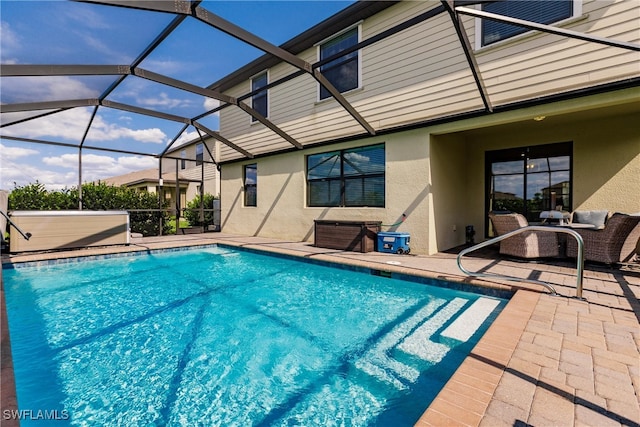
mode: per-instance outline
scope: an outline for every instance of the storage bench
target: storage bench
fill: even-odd
[[[381,227],[381,221],[358,221],[314,220],[314,246],[319,247],[349,251],[362,252],[371,252],[375,250],[376,236]]]

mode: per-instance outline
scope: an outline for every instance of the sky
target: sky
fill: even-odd
[[[0,64],[51,64],[130,65],[175,16],[170,14],[59,0],[43,1],[17,0],[0,0]],[[93,113],[93,107],[78,107],[17,124],[7,125],[35,113],[1,113],[0,121],[0,188],[7,190],[39,181],[51,190],[78,186],[78,148],[14,141],[7,136],[79,145]],[[200,86],[207,86],[263,54],[264,53],[189,16],[153,53],[140,64],[141,68]],[[273,1],[211,0],[202,2],[201,6],[275,45],[279,45],[350,5],[353,1],[306,0],[302,1]],[[147,153],[160,153],[179,133],[183,124],[114,109],[101,107],[93,120],[84,145]],[[116,80],[117,76],[41,76],[35,77],[0,77],[0,103],[5,104],[97,98]],[[215,100],[164,86],[133,76],[129,77],[106,99],[184,117],[193,117],[218,106]],[[82,153],[82,181],[87,182],[159,166],[154,157],[110,153],[103,151],[84,149]],[[219,126],[217,115],[210,115],[199,121],[210,129],[217,130]],[[197,137],[196,130],[190,127],[172,147]]]

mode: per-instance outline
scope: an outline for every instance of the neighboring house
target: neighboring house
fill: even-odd
[[[176,188],[179,187],[180,201],[179,207],[183,209],[188,201],[192,199],[198,194],[201,181],[190,179],[182,174],[178,174],[178,187],[176,184],[176,173],[163,173],[161,184],[158,169],[147,169],[105,179],[100,181],[109,185],[118,186],[124,186],[135,189],[142,192],[157,193],[161,192],[164,198],[169,204],[169,208],[176,209]]]
[[[212,140],[206,140],[207,146],[199,139],[197,139],[167,151],[166,155],[173,158],[162,158],[161,166],[163,174],[175,177],[176,172],[183,178],[197,184],[190,185],[187,189],[186,196],[188,202],[196,197],[201,191],[200,182],[204,183],[202,189],[203,194],[211,194],[219,197],[220,191],[219,172],[211,156],[212,153],[215,159],[219,151],[217,142]]]
[[[388,225],[407,220],[391,229],[411,233],[411,252],[432,254],[465,243],[465,226],[473,225],[481,238],[488,231],[488,213],[499,198],[520,198],[522,213],[536,221],[540,207],[552,209],[549,189],[557,189],[553,201],[565,210],[600,209],[628,212],[640,212],[640,126],[640,53],[636,50],[640,43],[640,1],[573,0],[539,7],[536,1],[508,1],[466,8],[539,22],[590,36],[585,40],[524,29],[460,13],[462,44],[445,1],[358,2],[281,46],[306,63],[315,65],[340,93],[334,94],[289,58],[286,63],[267,54],[209,87],[246,102],[300,145],[294,144],[237,108],[220,110],[220,132],[231,144],[220,145],[222,223],[224,232],[297,240],[313,241],[314,219],[376,220]],[[335,54],[353,46],[359,46],[336,60]],[[602,44],[599,40],[622,42],[616,45]]]
[[[218,197],[220,193],[219,172],[209,153],[216,153],[218,149],[215,141],[207,140],[208,148],[198,139],[167,151],[160,164],[162,172],[162,182],[160,182],[160,169],[149,169],[100,180],[108,184],[119,186],[124,185],[131,188],[152,193],[162,191],[164,199],[168,201],[171,208],[176,208],[176,182],[179,182],[179,208],[184,209],[189,202],[201,194],[211,194]]]

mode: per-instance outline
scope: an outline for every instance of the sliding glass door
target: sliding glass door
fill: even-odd
[[[529,222],[537,222],[542,211],[558,209],[570,211],[572,202],[571,198],[572,180],[572,142],[552,144],[492,151],[488,151],[485,156],[486,182],[486,211],[509,211],[523,214]]]

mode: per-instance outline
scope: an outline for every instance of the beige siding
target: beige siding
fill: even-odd
[[[445,13],[366,48],[361,52],[362,68],[361,88],[345,94],[346,98],[375,129],[382,129],[482,109],[483,105],[463,51],[451,24],[449,15]],[[496,106],[556,93],[640,76],[640,54],[623,49],[536,32],[528,33],[480,50],[475,55],[492,104]],[[283,130],[304,144],[364,133],[364,129],[334,100],[317,101],[318,84],[310,75],[303,75],[269,91],[270,119]],[[640,1],[587,0],[582,3],[582,15],[563,23],[561,27],[598,36],[640,44]],[[235,143],[255,154],[289,148],[290,144],[260,124],[250,124],[250,117],[238,108],[227,108],[221,112],[221,133]],[[391,7],[361,23],[362,39],[366,39],[440,4],[434,1],[424,2],[406,1]],[[280,64],[269,70],[271,82],[296,71],[289,64]],[[463,21],[472,46],[475,41],[475,18],[464,16]],[[233,97],[249,92],[249,81],[228,91]],[[317,47],[298,55],[310,63],[317,61]],[[243,156],[222,146],[222,160],[228,160]]]
[[[481,72],[494,105],[499,105],[520,100],[623,79],[640,75],[640,53],[604,45],[536,32],[530,32],[523,35],[481,50],[476,54]],[[640,3],[633,1],[598,1],[583,2],[583,14],[559,27],[599,37],[604,37],[627,42],[638,43],[640,39]]]

